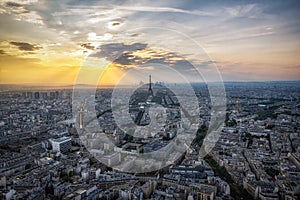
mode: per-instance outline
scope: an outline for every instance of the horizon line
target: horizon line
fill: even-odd
[[[60,90],[67,89],[71,89],[75,87],[77,87],[77,89],[84,89],[101,88],[106,89],[115,87],[115,85],[104,85],[84,84],[71,84],[57,85],[55,84],[51,85],[31,83],[21,84],[0,83],[0,92],[17,91],[21,91],[21,90],[37,88],[46,90],[57,89],[62,89]],[[287,83],[300,82],[300,80],[275,80],[255,81],[243,81],[237,80],[239,81],[230,81],[216,82],[218,81],[212,82],[192,82],[189,84],[216,84],[223,83],[224,85],[230,83]],[[118,85],[121,87],[125,87],[134,86],[140,85],[137,83],[135,84]],[[179,83],[173,82],[175,83],[165,83],[168,84],[188,84],[186,83]],[[19,87],[24,87],[22,88],[17,88]],[[8,88],[11,87],[13,88]]]
[[[61,87],[81,85],[86,86],[97,86],[112,87],[116,86],[113,84],[107,84],[103,85],[95,84],[87,84],[83,83],[73,84],[66,84],[68,83],[62,84],[53,84],[35,83],[0,83],[0,86],[10,85],[13,86],[31,86],[50,87]],[[216,81],[210,81],[206,82],[202,81],[196,82],[190,82],[191,84],[204,83],[240,83],[249,83],[258,82],[256,83],[263,82],[299,82],[300,80],[300,79],[298,80],[238,80]],[[160,82],[158,83],[173,84],[185,84],[187,83],[175,82]],[[139,83],[133,83],[131,84],[122,84],[125,86],[139,85]]]
[[[96,86],[94,85],[100,86],[99,84],[77,83],[79,84],[57,83],[52,83],[48,84],[44,83],[0,83],[0,87],[2,85],[16,85],[35,86],[55,86],[59,87],[64,86],[85,85],[89,85]],[[202,81],[196,82],[194,81],[190,82],[191,84],[196,83],[230,83],[234,82],[239,83],[239,82],[243,83],[264,82],[296,82],[300,81],[300,79],[298,80],[235,80],[217,81],[210,81],[206,82]],[[157,81],[157,82],[169,84],[185,84],[187,83],[175,82],[165,82]],[[103,85],[103,83],[101,86],[114,86],[114,84],[107,84]],[[125,85],[139,85],[139,83],[133,83],[131,84],[122,84]]]

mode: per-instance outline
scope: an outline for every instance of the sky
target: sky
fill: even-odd
[[[76,83],[91,84],[98,82],[104,85],[109,85],[118,83],[122,77],[129,81],[139,82],[142,75],[153,74],[157,81],[175,81],[171,73],[179,74],[187,81],[260,81],[283,80],[300,80],[300,2],[296,0],[292,1],[206,1],[170,0],[158,1],[152,0],[126,1],[66,0],[53,1],[45,0],[2,0],[0,4],[0,84],[68,85]]]

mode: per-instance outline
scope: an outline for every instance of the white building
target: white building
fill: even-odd
[[[70,151],[71,147],[71,138],[69,137],[60,137],[62,138],[52,139],[48,140],[51,142],[52,146],[52,150],[57,151],[62,153],[66,153],[66,152]]]

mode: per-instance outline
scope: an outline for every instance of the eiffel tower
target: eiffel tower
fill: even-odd
[[[148,97],[151,97],[149,96],[153,97],[153,93],[151,79],[151,75],[149,75],[149,86],[148,93]]]

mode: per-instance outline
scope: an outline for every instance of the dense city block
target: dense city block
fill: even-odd
[[[158,170],[151,171],[152,167],[163,166],[164,161],[158,161],[160,156],[173,155],[174,149],[167,146],[187,126],[182,121],[184,113],[175,94],[163,83],[143,84],[131,97],[128,103],[130,120],[138,126],[147,127],[152,121],[151,109],[157,105],[166,111],[159,115],[165,124],[162,129],[149,132],[142,137],[137,137],[132,133],[119,127],[114,117],[111,102],[113,88],[97,88],[96,93],[92,96],[96,113],[92,121],[81,120],[88,114],[84,104],[76,117],[72,111],[72,89],[52,88],[21,88],[13,87],[8,90],[2,89],[0,103],[0,183],[1,199],[201,199],[299,199],[300,195],[300,83],[292,82],[225,82],[227,107],[225,119],[219,132],[219,138],[213,149],[204,157],[199,156],[199,152],[209,128],[212,116],[210,92],[204,83],[192,84],[199,105],[198,128],[190,146],[186,146],[182,155],[176,157],[173,163],[167,165]],[[114,148],[106,141],[100,141],[95,134],[85,132],[84,127],[93,124],[100,125],[95,133],[103,134],[112,141]],[[142,153],[153,152],[162,148],[166,149],[156,154],[157,160],[143,163],[135,156]],[[144,173],[126,173],[135,167],[143,165]],[[77,122],[81,125],[79,129],[74,126]]]

